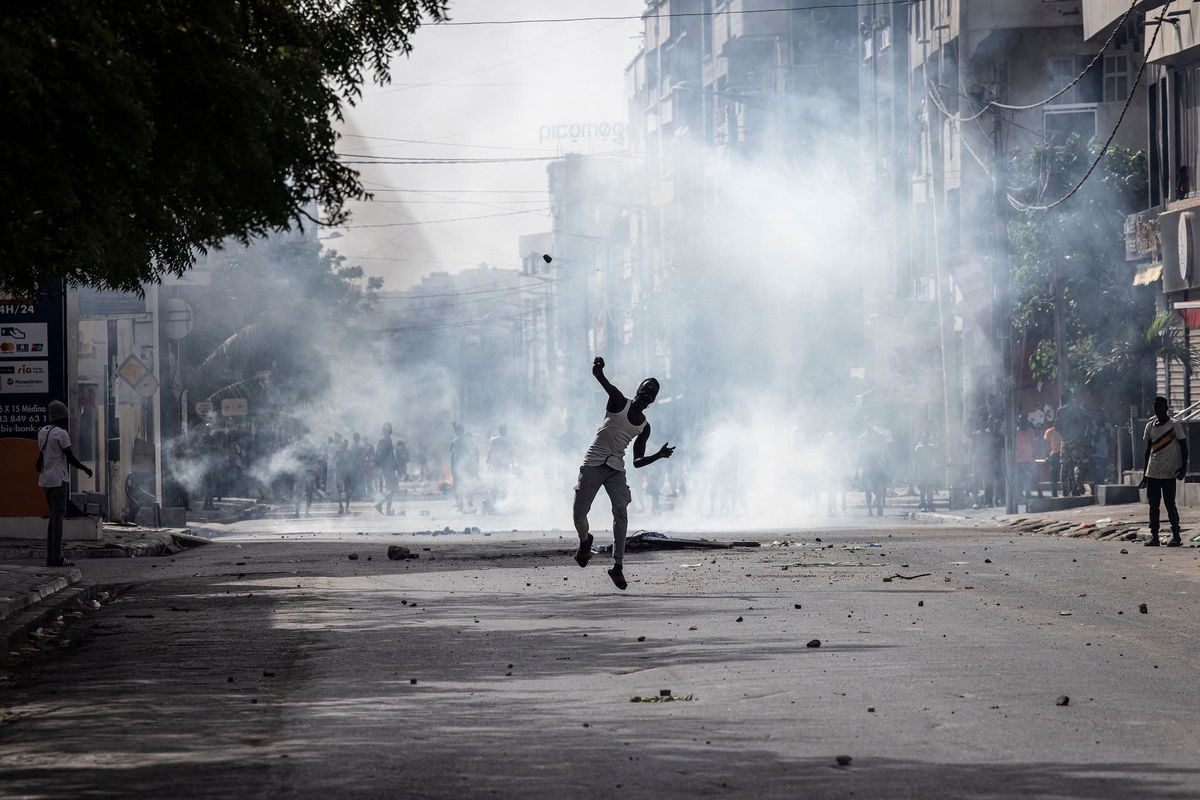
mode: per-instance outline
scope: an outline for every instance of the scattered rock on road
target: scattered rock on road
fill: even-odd
[[[1139,613],[1144,614],[1148,614],[1148,607],[1146,603],[1140,603],[1139,606]]]
[[[835,758],[836,764],[839,766],[849,766],[852,762],[852,757],[848,755],[836,755]]]
[[[388,547],[387,552],[387,557],[391,560],[396,560],[415,559],[419,558],[419,554],[413,553],[406,547],[393,545]]]
[[[808,642],[806,646],[809,648],[819,648],[821,645],[821,641],[818,639],[813,639]]]
[[[1057,706],[1068,706],[1070,701],[1070,697],[1066,695],[1062,695],[1057,698],[1056,703]]]

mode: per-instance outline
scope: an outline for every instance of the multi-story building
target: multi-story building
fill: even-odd
[[[1195,245],[1200,232],[1200,191],[1197,187],[1197,166],[1200,161],[1200,4],[1199,0],[1143,1],[1136,4],[1136,22],[1143,31],[1137,40],[1148,66],[1143,80],[1148,86],[1148,99],[1138,118],[1147,136],[1147,159],[1149,175],[1148,210],[1130,217],[1126,223],[1126,257],[1141,265],[1133,280],[1137,285],[1155,284],[1159,311],[1177,310],[1184,321],[1188,344],[1193,348],[1200,346],[1200,273]],[[1179,361],[1160,362],[1158,366],[1158,392],[1168,397],[1175,409],[1186,409],[1200,400],[1196,378]],[[1085,34],[1094,40],[1104,38],[1131,7],[1123,0],[1085,0],[1083,11]]]
[[[927,405],[932,430],[942,430],[951,459],[961,451],[963,426],[997,414],[1012,370],[1017,414],[1051,413],[1058,403],[1058,388],[1036,386],[1022,368],[1028,359],[1008,340],[1006,198],[996,185],[1005,153],[1076,135],[1106,138],[1127,105],[1131,115],[1145,109],[1144,93],[1130,95],[1140,58],[1129,28],[1085,39],[1079,2],[957,0],[919,0],[903,7],[861,8],[863,102],[869,164],[876,192],[902,192],[903,212],[884,199],[874,268],[876,375],[884,392]],[[892,371],[895,341],[914,352],[928,353],[935,384],[908,384],[905,373]],[[1115,144],[1139,149],[1146,140],[1141,126],[1125,125],[1116,132]],[[909,176],[909,186],[887,166],[892,158],[901,160],[895,171]],[[883,308],[905,309],[887,321]],[[907,33],[904,47],[897,50],[896,33]],[[931,312],[908,313],[925,301]],[[906,58],[906,77],[895,65]]]

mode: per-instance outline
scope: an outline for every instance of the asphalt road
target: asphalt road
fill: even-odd
[[[634,553],[627,558],[628,592],[613,590],[601,555],[584,571],[569,561],[569,538],[474,544],[429,542],[416,561],[388,562],[382,541],[213,544],[169,558],[85,563],[85,580],[130,584],[113,602],[74,621],[40,653],[9,664],[0,683],[0,797],[438,797],[1184,798],[1200,796],[1195,670],[1200,628],[1196,597],[1200,552],[970,529],[908,528],[806,532],[803,546],[734,551]],[[674,702],[632,703],[670,689]],[[895,573],[927,577],[883,581]]]

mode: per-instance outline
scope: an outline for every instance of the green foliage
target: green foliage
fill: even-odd
[[[1147,175],[1145,157],[1143,153],[1112,147],[1076,196],[1052,210],[1022,212],[1008,227],[1013,250],[1013,312],[1016,335],[1034,349],[1030,369],[1042,381],[1058,378],[1054,344],[1055,283],[1061,296],[1062,325],[1070,375],[1079,383],[1103,386],[1114,407],[1139,400],[1140,387],[1155,367],[1153,351],[1171,341],[1161,322],[1154,320],[1153,291],[1132,287],[1133,270],[1124,258],[1123,225],[1125,216],[1144,207]],[[1023,188],[1021,199],[1027,202],[1052,199],[1065,193],[1078,180],[1099,151],[1100,143],[1086,144],[1075,135],[1060,145],[1039,147],[1012,155],[1009,174]],[[1154,321],[1157,333],[1147,339],[1147,327]]]
[[[186,382],[200,398],[248,397],[257,408],[293,408],[320,396],[329,385],[337,361],[332,354],[362,352],[365,347],[362,334],[353,327],[359,313],[369,310],[383,281],[378,278],[363,279],[362,267],[346,266],[344,258],[310,238],[290,234],[271,236],[248,247],[230,248],[212,256],[215,267],[210,297],[198,298],[196,328],[185,341],[189,350],[183,363],[198,365]]]
[[[443,20],[448,0],[249,0],[212,3],[199,0],[52,0],[8,6],[0,16],[0,75],[5,97],[5,124],[0,135],[0,206],[6,223],[0,229],[0,293],[28,294],[43,271],[65,276],[71,284],[134,291],[165,274],[183,274],[198,255],[230,238],[245,243],[310,216],[318,204],[329,221],[344,220],[344,201],[365,196],[354,171],[336,161],[333,121],[341,117],[342,102],[354,103],[368,74],[377,82],[387,82],[390,57],[410,51],[410,38],[424,19]]]

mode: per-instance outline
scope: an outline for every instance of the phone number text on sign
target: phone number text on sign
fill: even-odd
[[[22,434],[35,432],[46,423],[46,412],[44,408],[38,405],[15,403],[0,403],[0,435],[13,434]]]

